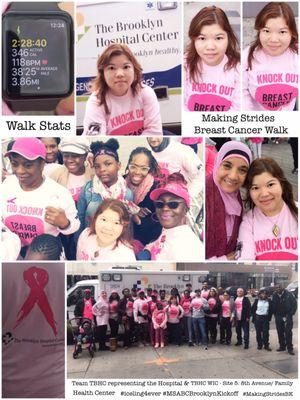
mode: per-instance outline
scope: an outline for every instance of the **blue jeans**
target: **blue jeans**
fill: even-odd
[[[204,316],[199,318],[192,318],[194,330],[196,337],[197,344],[198,343],[202,343],[203,345],[207,345],[207,344],[206,325]]]

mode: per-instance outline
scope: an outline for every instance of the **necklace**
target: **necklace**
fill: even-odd
[[[272,234],[273,233],[275,237],[279,237],[278,236],[280,232],[280,230],[276,222],[273,226],[272,230]]]

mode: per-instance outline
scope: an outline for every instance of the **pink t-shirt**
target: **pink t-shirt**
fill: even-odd
[[[216,299],[211,297],[211,298],[208,299],[208,303],[209,305],[210,311],[212,311],[216,304]],[[210,313],[209,315],[208,313],[208,316],[213,318],[217,317],[218,314],[214,313]]]
[[[2,306],[2,397],[19,398],[59,398],[64,397],[65,387],[65,313],[64,309],[65,299],[65,276],[64,263],[33,263],[2,263],[2,296],[3,300]]]
[[[68,177],[67,188],[71,194],[74,201],[78,201],[81,191],[82,187],[86,184],[86,178],[85,174],[79,176],[69,173]]]
[[[298,75],[299,71],[298,54],[288,49],[280,56],[272,56],[268,55],[261,49],[255,51],[251,70],[248,69],[248,62],[249,46],[243,52],[242,58],[243,70],[243,109],[248,110],[259,110],[278,111],[282,110],[289,111],[293,111],[298,95]]]
[[[170,305],[167,309],[168,318],[168,322],[171,323],[179,323],[179,319],[180,319],[183,313],[183,310],[181,306],[179,304],[178,306],[174,305]]]
[[[165,321],[166,317],[166,311],[164,310],[157,310],[157,309],[153,312],[152,319],[157,325],[160,325]]]
[[[125,135],[162,135],[162,125],[158,100],[154,91],[148,86],[144,85],[135,96],[131,89],[123,96],[114,96],[109,91],[106,96],[106,100],[110,114],[106,114],[103,105],[99,106],[99,102],[94,91],[87,101],[84,122],[84,134],[89,135],[112,135],[116,136]]]
[[[92,300],[90,299],[84,299],[84,306],[83,317],[86,318],[90,318],[88,319],[93,320],[92,304]]]
[[[205,298],[206,300],[208,297],[209,293],[209,289],[205,290],[206,289],[202,289],[201,292],[201,297]]]
[[[280,214],[273,217],[267,217],[256,207],[252,210],[248,211],[244,216],[240,228],[238,241],[242,242],[241,260],[298,260],[298,224],[296,220],[285,203]],[[275,224],[279,227],[279,232],[277,238],[272,231]]]
[[[126,304],[126,314],[128,317],[132,317],[133,315],[133,302],[130,300],[128,300]]]
[[[242,309],[242,305],[243,299],[245,297],[237,297],[235,301],[236,316],[237,320],[241,320]]]
[[[216,66],[209,66],[205,63],[201,63],[202,67],[202,73],[198,75],[196,81],[191,81],[187,68],[185,68],[185,107],[187,111],[206,111],[210,112],[213,111],[217,112],[222,111],[235,111],[240,109],[240,65],[238,64],[236,68],[225,70],[225,66],[228,60],[226,54],[220,64]]]
[[[184,312],[184,316],[191,316],[190,305],[191,307],[191,298],[186,299],[188,298],[183,297],[180,301],[180,305],[182,306]]]
[[[94,234],[89,235],[90,231],[88,227],[84,230],[83,230],[79,237],[77,247],[77,253],[76,260],[93,261],[97,260],[102,261],[113,261],[117,262],[121,260],[124,262],[132,261],[136,261],[133,249],[130,248],[123,243],[119,242],[116,248],[113,249],[114,245],[105,247],[100,247],[97,242],[97,236]]]
[[[45,233],[50,234],[54,236],[58,236],[60,232],[66,235],[73,233],[79,229],[80,223],[77,217],[77,212],[74,201],[67,189],[46,176],[41,186],[34,190],[30,191],[24,191],[21,187],[15,175],[11,175],[6,178],[2,184],[2,216],[4,223],[10,230],[18,235],[21,241],[22,246],[26,246],[30,244],[35,237]],[[66,229],[62,230],[57,227],[47,223],[45,220],[46,207],[50,206],[57,208],[62,208],[65,212],[66,216],[71,223]]]
[[[231,316],[230,303],[230,301],[228,300],[224,300],[222,304],[222,316],[223,318],[227,318]]]

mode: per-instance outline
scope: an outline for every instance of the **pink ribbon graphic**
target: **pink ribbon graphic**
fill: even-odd
[[[43,289],[48,285],[49,277],[48,272],[40,268],[35,267],[31,267],[23,273],[23,277],[25,282],[31,290],[28,296],[23,305],[19,311],[17,317],[17,321],[14,327],[15,328],[20,324],[23,319],[27,317],[33,308],[36,303],[44,315],[48,323],[51,327],[56,337],[57,333],[56,323],[54,319],[54,315],[45,293]]]

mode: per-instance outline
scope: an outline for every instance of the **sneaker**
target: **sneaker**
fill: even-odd
[[[164,343],[161,343],[161,348],[164,348]]]
[[[257,346],[257,349],[260,350],[262,349],[262,346]]]
[[[297,174],[298,172],[298,168],[294,168],[292,171],[292,174]]]
[[[204,346],[204,350],[208,350],[208,347],[206,346]]]
[[[234,345],[237,346],[241,346],[243,344],[240,342],[238,342]]]
[[[156,343],[154,347],[157,348],[159,347],[159,343]]]
[[[265,350],[270,352],[271,351],[273,350],[268,346],[267,347],[266,345]]]
[[[247,344],[245,344],[244,347],[244,349],[249,349],[249,345]]]
[[[292,355],[296,355],[295,354],[293,350],[290,350],[289,349],[288,354]]]
[[[194,347],[194,346],[193,342],[189,342],[188,345],[190,347]]]

